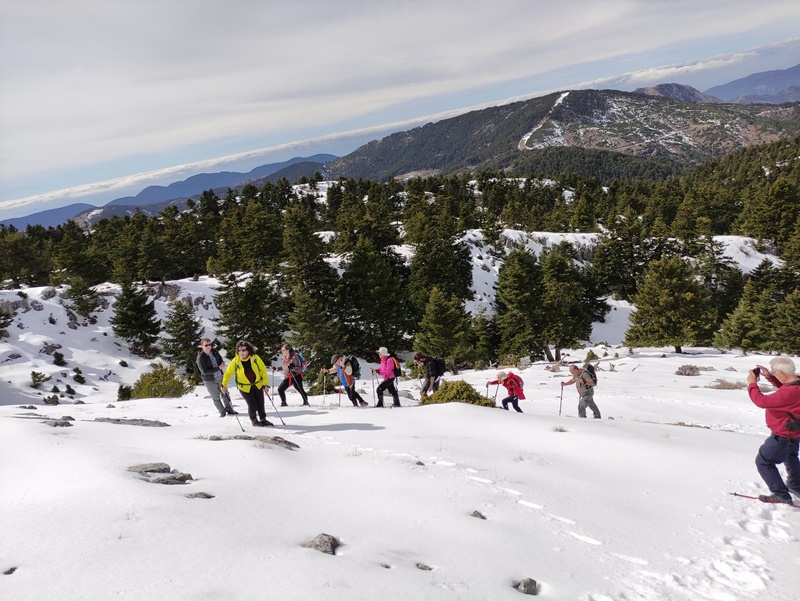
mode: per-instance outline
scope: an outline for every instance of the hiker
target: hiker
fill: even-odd
[[[327,374],[336,372],[349,399],[355,407],[365,407],[369,405],[358,393],[355,389],[355,379],[353,376],[353,368],[350,362],[342,356],[338,354],[334,354],[331,358],[332,368],[322,370]]]
[[[522,413],[522,411],[518,404],[518,400],[524,400],[523,383],[521,377],[510,372],[507,374],[503,370],[496,373],[496,379],[492,381],[488,382],[487,386],[501,384],[507,389],[509,396],[501,400],[503,409],[508,410],[508,404],[510,403],[516,411]]]
[[[233,409],[230,398],[226,393],[223,404],[222,394],[220,388],[225,367],[225,363],[218,351],[212,347],[212,341],[208,338],[203,338],[200,343],[200,350],[197,355],[196,361],[196,365],[201,375],[204,384],[211,395],[213,403],[219,412],[219,417],[224,417],[227,415],[235,415],[238,413]]]
[[[376,389],[377,401],[376,407],[384,407],[383,400],[383,395],[384,391],[388,391],[391,395],[393,400],[393,407],[400,407],[399,395],[395,383],[397,376],[400,371],[400,367],[399,360],[384,347],[380,347],[377,352],[380,357],[381,362],[378,369],[371,369],[373,374],[377,373],[384,379]]]
[[[227,384],[231,377],[235,375],[237,387],[248,406],[248,412],[252,425],[256,427],[274,426],[266,419],[265,406],[265,388],[268,384],[268,378],[266,366],[261,358],[255,354],[256,349],[249,341],[241,340],[236,344],[237,354],[228,365],[223,375],[221,389],[223,393],[228,394]]]
[[[770,491],[771,495],[759,495],[758,499],[763,502],[792,504],[792,493],[800,502],[800,461],[797,456],[800,443],[800,379],[795,372],[796,368],[794,363],[789,357],[775,357],[770,362],[770,369],[760,365],[748,373],[747,379],[749,397],[756,406],[765,409],[765,423],[772,433],[761,446],[755,461],[757,469]],[[761,393],[757,383],[759,375],[763,375],[778,390],[768,395]],[[781,463],[785,466],[787,478],[785,483],[776,465]]]
[[[596,382],[592,377],[589,371],[581,368],[575,365],[570,365],[569,370],[573,377],[569,380],[565,382],[560,382],[562,387],[575,383],[579,394],[578,415],[582,418],[587,418],[586,411],[587,407],[591,409],[596,420],[601,418],[600,410],[595,403],[593,398]]]
[[[303,386],[303,362],[298,353],[296,353],[291,345],[285,343],[280,350],[284,357],[283,364],[284,378],[278,388],[278,392],[281,399],[281,406],[284,407],[288,406],[286,399],[286,390],[291,384],[299,392],[303,401],[302,406],[309,406],[308,398]]]
[[[425,370],[425,379],[423,382],[421,390],[421,396],[427,396],[428,392],[436,392],[439,388],[441,377],[444,373],[443,365],[445,361],[441,358],[429,357],[419,351],[414,357],[414,364],[423,366]]]

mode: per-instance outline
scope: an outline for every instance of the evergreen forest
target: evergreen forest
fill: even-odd
[[[176,302],[162,324],[137,284],[211,275],[220,281],[215,301],[220,314],[214,335],[228,348],[241,337],[270,353],[288,337],[316,372],[333,352],[346,352],[373,359],[380,345],[396,351],[413,350],[446,357],[452,368],[512,363],[522,357],[558,360],[562,350],[589,338],[592,324],[608,313],[607,297],[628,300],[636,306],[625,341],[632,346],[703,345],[800,354],[800,137],[747,148],[689,170],[653,178],[653,170],[624,171],[622,166],[590,176],[564,162],[558,175],[544,181],[533,171],[467,173],[378,182],[347,177],[329,183],[320,176],[245,186],[221,196],[209,189],[182,211],[171,205],[152,218],[142,213],[105,219],[86,229],[71,221],[57,227],[30,226],[24,231],[0,226],[0,279],[6,288],[69,284],[75,311],[89,317],[99,304],[91,286],[110,280],[123,286],[115,308],[114,330],[136,353],[162,356],[190,372],[199,330],[193,311]],[[464,305],[472,296],[472,267],[465,233],[480,230],[485,252],[502,260],[493,311],[470,314]],[[598,233],[598,242],[587,257],[567,243],[544,249],[538,257],[523,248],[509,248],[502,231]],[[781,260],[779,266],[766,261],[748,275],[724,257],[714,235],[747,235]],[[0,326],[8,327],[12,316],[0,314]]]

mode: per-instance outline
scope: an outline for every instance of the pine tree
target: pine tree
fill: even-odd
[[[795,290],[786,296],[782,302],[775,307],[774,319],[770,322],[770,337],[772,345],[777,352],[793,355],[800,355],[800,290]]]
[[[377,251],[370,240],[361,238],[350,255],[342,275],[337,311],[343,320],[349,348],[363,356],[374,353],[377,348],[384,346],[396,350],[403,348],[406,334],[412,327],[406,289],[385,255]]]
[[[415,338],[414,348],[423,353],[430,356],[439,356],[452,359],[452,364],[461,364],[471,353],[471,342],[470,319],[465,310],[462,301],[455,297],[447,297],[435,286],[431,291],[420,326],[420,329]]]
[[[115,335],[126,340],[132,352],[142,356],[155,356],[156,352],[152,345],[157,340],[160,330],[160,322],[157,318],[154,301],[147,303],[147,291],[136,291],[131,283],[127,282],[122,285],[122,289],[114,307],[114,315],[109,319]]]
[[[281,342],[285,319],[284,301],[278,292],[275,278],[269,274],[256,273],[251,275],[230,273],[220,277],[219,293],[213,297],[220,316],[213,321],[218,329],[218,335],[226,340],[227,346],[232,350],[237,340],[248,340],[261,350],[263,359],[272,352],[277,352]]]
[[[101,303],[100,298],[96,291],[81,277],[73,277],[71,281],[68,293],[68,297],[72,302],[72,309],[79,315],[88,319]]]
[[[494,316],[489,316],[482,306],[473,316],[472,321],[473,347],[472,358],[475,369],[485,369],[495,364],[498,359],[498,350],[500,342],[500,338]]]
[[[573,348],[578,345],[579,340],[588,340],[592,330],[592,315],[583,302],[585,296],[584,277],[579,268],[574,265],[575,253],[571,245],[565,243],[543,253],[541,259],[544,320],[542,334],[545,344],[545,353],[549,361],[561,360],[561,349],[565,347]],[[550,354],[550,346],[554,347],[555,357]]]
[[[544,322],[542,277],[541,268],[535,256],[523,249],[514,249],[507,257],[499,272],[496,288],[496,323],[500,338],[499,352],[501,361],[513,363],[523,356],[541,357],[544,353],[544,342],[541,332]]]
[[[170,308],[163,323],[163,335],[161,341],[164,356],[168,363],[184,370],[184,373],[196,383],[200,382],[200,375],[196,368],[195,361],[197,354],[197,347],[204,331],[199,318],[196,315],[196,308],[188,302],[176,300],[170,304]]]
[[[293,310],[289,313],[287,326],[290,331],[290,341],[294,348],[300,350],[303,354],[308,366],[310,379],[314,379],[321,368],[329,367],[329,358],[336,352],[341,352],[345,347],[345,337],[340,322],[336,316],[330,314],[317,297],[309,291],[307,287],[299,283],[294,286],[292,294],[294,302]]]
[[[633,299],[636,309],[629,318],[630,324],[625,336],[625,343],[631,346],[650,346],[673,345],[676,353],[681,353],[683,344],[699,344],[707,341],[708,333],[713,325],[715,317],[709,294],[695,280],[691,269],[680,257],[668,257],[649,263]]]
[[[0,310],[0,332],[5,332],[8,327],[13,323],[15,315],[4,311]]]
[[[714,343],[723,348],[741,348],[744,353],[759,349],[766,349],[770,335],[770,328],[775,305],[771,300],[772,294],[772,289],[766,288],[759,290],[759,285],[757,281],[751,278],[746,282],[742,297],[735,309],[723,320],[720,330],[716,333]]]

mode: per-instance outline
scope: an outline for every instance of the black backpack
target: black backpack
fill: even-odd
[[[445,359],[441,357],[435,357],[434,359],[436,367],[436,373],[437,377],[443,376],[446,371],[446,366]]]
[[[585,363],[584,368],[590,375],[596,386],[598,381],[597,378],[596,370],[595,366],[590,363]]]
[[[350,364],[352,371],[352,377],[355,379],[359,379],[361,374],[360,371],[360,366],[358,361],[356,357],[351,355],[345,357],[345,364]]]
[[[392,352],[389,356],[393,363],[393,372],[395,378],[400,378],[402,375],[402,371],[400,365],[400,360]]]

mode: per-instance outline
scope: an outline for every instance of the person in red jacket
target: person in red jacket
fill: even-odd
[[[762,502],[792,504],[792,493],[800,500],[800,460],[797,455],[800,444],[800,418],[800,379],[796,374],[794,361],[785,357],[778,357],[770,360],[770,369],[760,365],[748,373],[748,394],[755,405],[765,410],[765,423],[772,433],[761,446],[755,461],[758,471],[770,490],[771,495],[758,495]],[[777,387],[777,391],[768,395],[762,394],[756,382],[761,374],[772,384]],[[785,483],[776,465],[782,463],[785,467],[788,479]]]
[[[517,412],[523,412],[519,406],[518,401],[525,398],[523,390],[523,382],[520,376],[509,372],[507,375],[504,371],[499,371],[496,375],[496,380],[488,382],[488,385],[495,385],[502,384],[507,390],[510,395],[501,401],[504,409],[507,411],[509,402]]]

